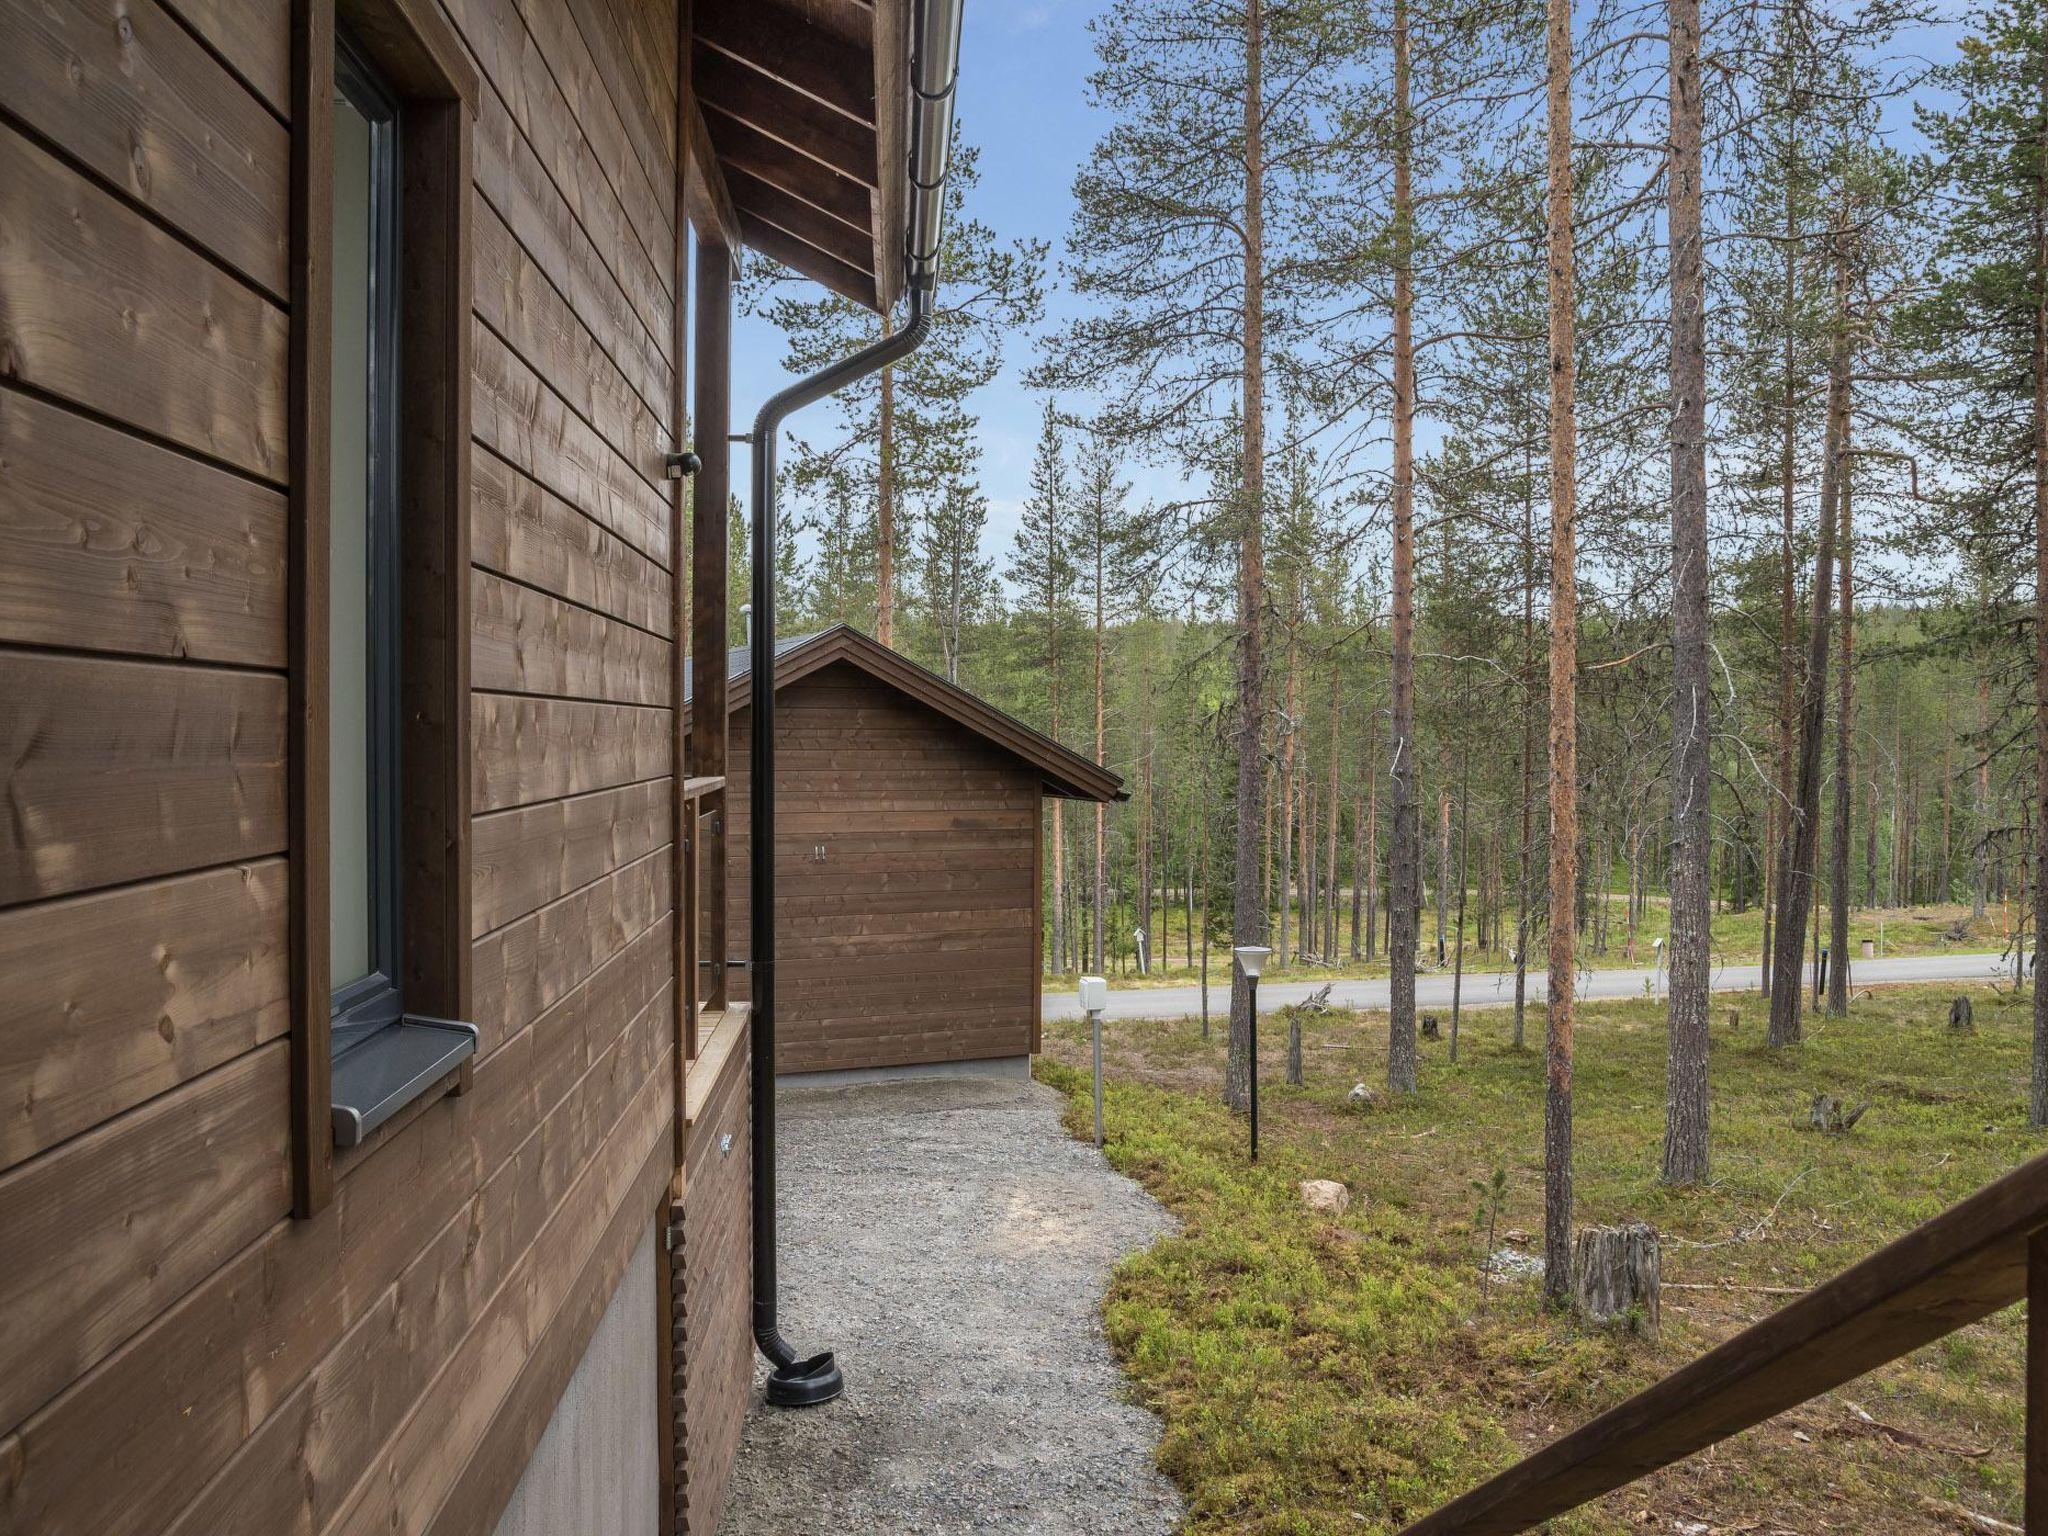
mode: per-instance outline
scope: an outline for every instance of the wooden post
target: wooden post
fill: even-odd
[[[2023,1522],[2027,1532],[2048,1533],[2048,1230],[2032,1233],[2028,1246],[2025,1445],[2023,1469],[2024,1505]]]
[[[696,776],[725,777],[730,723],[727,706],[728,594],[727,510],[730,496],[730,414],[731,254],[723,244],[699,234],[697,239],[695,444],[701,461],[694,488],[691,573],[692,730],[689,771]],[[727,795],[723,787],[704,798],[698,863],[701,906],[699,963],[710,968],[701,992],[709,1008],[722,1011],[727,1003]]]

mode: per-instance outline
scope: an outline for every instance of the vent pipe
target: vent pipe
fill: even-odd
[[[757,1346],[773,1367],[766,1386],[767,1402],[779,1406],[807,1406],[835,1399],[844,1389],[843,1375],[830,1351],[801,1357],[780,1333],[778,1313],[777,1171],[775,1093],[775,738],[775,696],[776,446],[785,418],[906,356],[922,343],[930,329],[949,167],[962,0],[915,0],[909,133],[908,194],[904,252],[910,311],[905,328],[777,392],[758,411],[751,436],[752,600],[748,635],[751,719],[749,856],[750,860],[751,1120],[753,1158],[754,1330]]]

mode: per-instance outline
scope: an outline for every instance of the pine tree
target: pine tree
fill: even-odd
[[[1037,240],[1002,241],[968,210],[979,179],[977,156],[957,121],[931,335],[910,357],[835,395],[837,434],[825,440],[797,442],[786,460],[783,485],[801,528],[835,547],[829,589],[842,620],[871,631],[885,644],[894,645],[900,600],[897,572],[915,546],[914,512],[933,513],[956,480],[976,425],[968,399],[1001,373],[1006,340],[1040,319],[1046,244]],[[769,318],[787,340],[786,369],[805,375],[878,340],[899,322],[836,295],[819,296],[816,285],[764,263],[742,295],[748,308]]]
[[[1050,400],[1044,406],[1041,433],[1032,464],[1029,494],[1022,509],[1006,577],[1018,594],[1023,617],[1037,635],[1037,651],[1045,667],[1045,731],[1056,739],[1060,738],[1062,665],[1074,619],[1077,576],[1072,550],[1074,507],[1066,467],[1066,441]],[[1051,963],[1056,970],[1065,966],[1067,951],[1063,801],[1054,797],[1050,809]]]

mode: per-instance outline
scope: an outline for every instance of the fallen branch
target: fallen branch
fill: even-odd
[[[1752,1293],[1774,1295],[1794,1296],[1806,1294],[1806,1287],[1731,1283],[1725,1282],[1699,1283],[1667,1282],[1663,1283],[1666,1289]]]
[[[1911,1448],[1928,1450],[1965,1459],[1980,1459],[1990,1454],[1990,1448],[1975,1448],[1952,1445],[1930,1440],[1914,1432],[1878,1420],[1860,1405],[1852,1401],[1843,1400],[1847,1411],[1865,1428],[1896,1444]]]
[[[1964,1506],[1941,1500],[1922,1494],[1917,1499],[1918,1506],[1924,1511],[1944,1518],[1987,1536],[2026,1536],[2023,1527],[1970,1509]]]

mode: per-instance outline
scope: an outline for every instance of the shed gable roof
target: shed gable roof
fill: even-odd
[[[934,710],[1040,770],[1047,792],[1061,797],[1096,801],[1127,800],[1121,777],[991,705],[975,695],[843,623],[819,632],[780,639],[776,646],[776,685],[779,689],[832,663],[845,662]],[[729,712],[745,708],[751,700],[751,659],[748,650],[741,648],[728,652]],[[684,663],[684,694],[689,693],[691,662]]]

